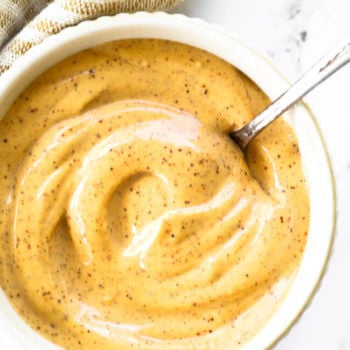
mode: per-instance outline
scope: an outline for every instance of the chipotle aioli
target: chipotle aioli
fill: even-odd
[[[252,142],[244,156],[228,135],[230,131],[243,125],[268,104],[268,99],[249,79],[231,65],[208,53],[182,44],[158,40],[126,40],[106,44],[81,52],[61,62],[36,79],[17,99],[0,123],[0,199],[1,285],[17,311],[33,328],[52,341],[68,349],[180,349],[237,348],[252,338],[276,310],[286,294],[300,262],[307,236],[309,220],[309,205],[307,189],[296,138],[291,128],[282,120],[276,121]]]

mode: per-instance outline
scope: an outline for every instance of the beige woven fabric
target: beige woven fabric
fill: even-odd
[[[9,68],[15,60],[33,46],[39,43],[48,36],[56,33],[68,26],[74,25],[84,20],[96,18],[103,15],[111,15],[122,12],[148,11],[165,10],[170,9],[183,0],[0,0],[0,74]]]

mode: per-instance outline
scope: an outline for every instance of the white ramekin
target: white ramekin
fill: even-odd
[[[182,15],[170,15],[163,13],[138,13],[134,14],[123,14],[112,17],[104,17],[94,21],[87,21],[77,26],[64,30],[60,33],[47,39],[41,44],[32,49],[15,63],[11,69],[3,74],[0,80],[0,116],[1,118],[17,96],[32,80],[49,67],[66,57],[83,49],[108,41],[129,38],[155,38],[172,40],[188,44],[208,51],[222,58],[236,66],[254,81],[272,99],[276,98],[288,85],[279,72],[261,55],[218,27],[210,25],[201,20],[188,18]],[[302,312],[318,285],[328,258],[332,242],[335,218],[335,193],[330,162],[318,127],[309,109],[300,103],[285,115],[297,134],[301,151],[304,169],[307,177],[311,204],[311,218],[310,229],[305,252],[298,272],[291,288],[283,304],[257,336],[247,345],[245,349],[264,349],[275,343],[289,328]],[[0,337],[3,348],[10,349],[56,349],[57,347],[43,338],[31,329],[15,312],[10,305],[4,293],[0,291]]]

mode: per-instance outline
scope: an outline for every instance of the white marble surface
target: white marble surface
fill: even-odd
[[[335,240],[327,270],[322,280],[320,288],[309,306],[288,334],[275,346],[273,350],[308,350],[312,349],[325,350],[343,350],[350,349],[350,175],[350,134],[350,105],[350,64],[313,92],[306,98],[318,120],[326,140],[333,164],[337,190],[337,224]],[[350,32],[350,0],[187,0],[175,11],[200,18],[220,25],[229,31],[237,34],[242,39],[264,53],[293,81],[340,38]]]

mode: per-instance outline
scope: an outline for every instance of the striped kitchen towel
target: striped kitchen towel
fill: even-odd
[[[183,0],[0,0],[0,74],[9,68],[16,59],[22,55],[33,46],[37,45],[45,38],[50,35],[57,33],[64,28],[68,26],[74,25],[84,20],[96,18],[105,15],[111,15],[123,12],[148,11],[167,10],[173,7]]]

